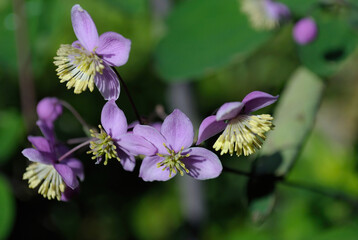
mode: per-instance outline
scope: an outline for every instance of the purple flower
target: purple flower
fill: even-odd
[[[219,109],[216,114],[208,117],[204,119],[199,128],[199,133],[197,145],[220,132],[224,131],[217,140],[214,145],[213,148],[217,151],[221,150],[221,155],[229,152],[231,156],[235,151],[238,157],[242,154],[246,156],[253,153],[262,146],[262,140],[265,140],[265,133],[274,128],[272,122],[273,118],[269,114],[255,115],[251,115],[250,113],[272,104],[277,100],[278,96],[274,96],[260,91],[254,91],[245,96],[242,102],[231,102],[223,104]]]
[[[287,6],[281,3],[270,0],[242,0],[241,8],[244,13],[248,15],[250,21],[254,28],[259,30],[264,29],[272,29],[276,27],[281,22],[288,19],[290,16],[290,11]]]
[[[97,159],[97,163],[101,162],[104,155],[105,158],[104,165],[106,165],[109,159],[115,158],[122,163],[124,170],[133,171],[135,164],[135,160],[134,156],[139,154],[148,155],[154,155],[157,149],[150,143],[143,138],[127,131],[128,127],[126,118],[122,110],[119,109],[114,100],[110,100],[103,107],[101,115],[101,120],[102,126],[99,125],[100,132],[96,132],[91,129],[91,134],[94,139],[90,144],[91,150],[87,152],[94,155],[91,159]]]
[[[77,4],[72,7],[71,16],[73,28],[78,41],[73,42],[72,45],[62,45],[57,52],[54,63],[57,67],[57,73],[62,82],[67,82],[68,89],[74,87],[74,93],[78,94],[87,89],[93,91],[95,84],[103,96],[107,100],[114,99],[118,99],[120,91],[119,81],[115,73],[110,66],[122,66],[127,62],[129,55],[131,44],[130,40],[115,32],[107,32],[99,36],[95,25],[90,15]]]
[[[22,151],[22,154],[32,162],[26,169],[26,171],[23,176],[23,179],[28,180],[29,186],[31,188],[35,188],[40,185],[38,192],[45,197],[49,199],[54,199],[61,200],[63,194],[68,188],[75,190],[79,185],[78,179],[83,180],[84,179],[83,164],[77,159],[72,157],[68,157],[58,162],[59,157],[66,153],[67,149],[64,145],[56,144],[51,140],[38,136],[31,136],[27,138],[35,148],[27,148]]]
[[[223,169],[220,161],[214,153],[206,149],[199,147],[191,147],[193,142],[194,134],[193,126],[189,118],[179,110],[174,110],[164,121],[161,127],[160,132],[153,127],[144,125],[136,125],[133,131],[135,135],[141,136],[153,144],[157,149],[157,155],[154,155],[145,157],[140,168],[140,177],[145,181],[165,181],[170,179],[175,176],[178,172],[182,175],[186,173],[194,178],[202,180],[218,177]]]
[[[37,113],[40,120],[48,122],[54,122],[62,113],[62,106],[60,102],[57,98],[53,97],[47,97],[45,98],[44,98],[38,103],[37,108]]]
[[[317,36],[317,26],[313,18],[308,17],[302,19],[297,22],[293,29],[293,37],[296,42],[301,45],[305,45],[315,40]]]

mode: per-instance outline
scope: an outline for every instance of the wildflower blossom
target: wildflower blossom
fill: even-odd
[[[61,46],[58,50],[54,63],[57,67],[57,73],[62,82],[66,82],[67,89],[74,87],[74,93],[78,94],[88,89],[92,92],[95,84],[103,96],[106,100],[115,99],[119,97],[120,88],[118,78],[110,66],[122,66],[127,62],[129,55],[131,44],[130,40],[115,32],[107,32],[99,36],[95,25],[89,14],[77,4],[72,7],[71,16],[73,28],[78,41],[73,42],[72,45],[66,44]]]
[[[313,18],[308,17],[300,20],[296,23],[293,29],[293,37],[296,42],[301,45],[305,45],[315,40],[317,36],[317,26]]]
[[[90,144],[90,151],[87,152],[93,155],[92,159],[97,159],[97,163],[100,163],[104,156],[104,165],[106,165],[109,159],[115,158],[122,163],[124,170],[131,171],[135,168],[135,161],[134,156],[139,154],[150,155],[154,154],[156,152],[156,148],[142,137],[134,135],[133,133],[127,131],[128,127],[126,118],[122,110],[119,109],[114,100],[110,100],[103,107],[101,115],[101,125],[99,125],[99,132],[91,129],[91,134],[94,139]]]
[[[208,150],[200,147],[191,147],[194,136],[193,126],[189,118],[179,110],[174,110],[164,121],[161,127],[160,132],[153,127],[144,125],[136,125],[133,130],[133,134],[141,136],[153,144],[158,149],[156,155],[148,156],[144,158],[140,169],[140,177],[145,181],[165,181],[170,179],[178,173],[183,176],[185,173],[194,178],[202,180],[207,179],[214,178],[220,175],[222,168],[221,162],[215,154]]]
[[[254,28],[259,30],[263,29],[267,29],[269,30],[275,28],[282,21],[289,18],[290,12],[286,5],[281,3],[270,0],[242,0],[241,5],[241,9],[244,13],[248,15],[250,21]]]
[[[278,96],[274,96],[260,91],[254,91],[245,96],[242,102],[231,102],[223,104],[219,109],[216,114],[208,117],[204,119],[199,128],[198,144],[215,135],[224,130],[212,147],[217,151],[221,150],[221,155],[228,153],[229,152],[231,156],[235,151],[238,157],[242,154],[246,156],[255,152],[255,149],[261,148],[262,142],[266,138],[265,133],[274,128],[272,122],[273,118],[270,114],[254,115],[249,114],[252,112],[267,106],[273,103],[277,100]]]
[[[83,167],[81,162],[78,159],[71,157],[66,158],[61,161],[58,161],[59,157],[66,153],[67,149],[63,145],[57,144],[50,140],[43,137],[35,137],[31,136],[27,139],[33,144],[34,148],[27,148],[22,151],[22,154],[32,162],[26,169],[26,171],[23,176],[23,179],[28,181],[30,188],[35,188],[40,185],[38,192],[46,198],[61,200],[61,197],[67,188],[75,189],[80,185],[77,176],[80,180],[84,179]]]

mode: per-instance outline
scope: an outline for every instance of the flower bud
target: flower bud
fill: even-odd
[[[313,18],[308,17],[302,19],[297,22],[293,29],[293,37],[296,42],[300,45],[305,45],[315,40],[317,36],[317,26]]]
[[[62,114],[62,106],[60,102],[57,98],[50,97],[46,97],[39,102],[37,106],[37,113],[40,120],[53,122],[54,121]]]

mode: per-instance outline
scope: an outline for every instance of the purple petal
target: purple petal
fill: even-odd
[[[38,150],[31,148],[27,148],[22,151],[23,156],[24,155],[29,160],[33,162],[37,162],[41,163],[46,164],[48,165],[53,163],[53,161],[48,157],[43,154],[41,154]]]
[[[267,93],[259,91],[254,91],[245,96],[245,97],[242,102],[242,103],[245,107],[244,108],[244,113],[249,113],[260,109],[272,104],[277,101],[278,97],[278,94],[277,96],[273,96]]]
[[[128,125],[128,129],[133,129],[136,125],[140,124],[138,120],[136,120],[132,122]]]
[[[161,130],[162,122],[155,122],[149,125],[153,127],[156,129],[156,130],[160,132]]]
[[[92,19],[88,13],[88,12],[83,9],[82,9],[80,5],[77,4],[72,7],[71,14],[71,18],[74,31],[75,34],[77,38],[80,42],[82,46],[88,50],[90,52],[92,52],[98,45],[99,40],[98,35],[98,33],[95,25]]]
[[[209,138],[215,135],[224,130],[227,125],[225,122],[226,121],[218,121],[217,122],[215,114],[204,119],[199,128],[199,130],[198,139],[196,145],[198,145]]]
[[[71,200],[77,195],[79,194],[79,187],[78,187],[74,189],[69,188],[71,187],[66,187],[64,192],[62,193],[61,197],[61,201],[66,202],[70,201]]]
[[[60,102],[57,98],[51,97],[47,97],[43,99],[37,104],[37,113],[39,117],[39,119],[46,121],[52,122],[56,120],[62,113],[62,106]]]
[[[101,56],[101,58],[105,60],[109,65],[114,66],[121,66],[125,64],[128,60],[130,50],[131,46],[131,41],[128,39],[117,33],[113,32],[106,32],[99,37],[99,45],[97,49],[96,48],[96,53]]]
[[[84,180],[84,170],[83,165],[81,161],[75,158],[67,158],[60,162],[70,167],[73,171],[76,176],[82,181]]]
[[[170,178],[169,174],[169,170],[167,169],[163,170],[162,168],[157,168],[157,163],[161,162],[164,158],[157,156],[153,156],[151,157],[147,157],[143,159],[140,169],[139,177],[140,177],[145,181],[166,181],[170,179],[176,175],[177,174],[172,174]]]
[[[202,180],[214,178],[218,177],[221,173],[223,168],[221,163],[218,157],[212,152],[204,148],[198,147],[192,147],[182,153],[185,154],[190,154],[190,156],[182,160],[186,167],[189,171],[188,175],[196,179]]]
[[[222,105],[217,112],[216,116],[216,120],[218,121],[222,120],[226,120],[234,118],[239,114],[244,105],[240,102],[229,102]]]
[[[51,152],[51,148],[47,139],[43,137],[37,136],[29,136],[28,139],[32,144],[38,151],[43,152],[49,153]]]
[[[126,133],[128,134],[121,135],[118,140],[117,143],[121,149],[122,149],[133,155],[144,155],[149,156],[153,155],[157,152],[157,148],[155,147],[149,142],[143,138],[139,136],[135,135],[131,133]]]
[[[118,78],[114,71],[107,65],[105,63],[105,68],[103,69],[102,74],[98,73],[95,76],[94,81],[96,86],[105,100],[117,100],[119,96],[120,92],[120,86]]]
[[[122,165],[124,170],[133,172],[132,171],[134,170],[136,162],[135,161],[135,157],[132,155],[128,154],[125,152],[119,149],[118,149],[117,153],[119,158],[120,158],[120,162]]]
[[[180,110],[176,109],[168,116],[167,116],[162,125],[161,133],[165,138],[173,150],[178,153],[182,147],[187,148],[191,146],[193,142],[194,134],[193,126],[189,118],[183,113]]]
[[[311,42],[316,39],[318,31],[317,25],[313,18],[309,17],[301,19],[300,19],[295,25],[293,29],[293,37],[296,42],[301,45],[305,45]]]
[[[114,100],[109,100],[104,106],[102,110],[101,117],[101,121],[102,125],[105,130],[111,137],[116,139],[117,138],[123,134],[127,132],[127,121],[125,116],[122,110],[118,108]]]
[[[45,137],[47,139],[52,142],[56,141],[55,140],[55,136],[53,123],[51,122],[40,120],[39,119],[36,123],[37,125],[40,129],[42,133]]]
[[[74,171],[68,166],[64,164],[60,163],[59,164],[55,164],[54,166],[56,170],[61,176],[66,185],[73,189],[74,189],[79,186],[79,182],[77,179]]]
[[[134,134],[142,137],[153,144],[158,150],[159,153],[162,154],[168,154],[168,152],[166,148],[164,147],[163,143],[167,143],[166,139],[163,136],[158,130],[153,127],[146,125],[136,125],[133,131]]]

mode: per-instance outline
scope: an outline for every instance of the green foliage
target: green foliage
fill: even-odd
[[[354,50],[358,41],[357,36],[351,27],[348,23],[347,15],[338,15],[326,11],[316,10],[313,15],[318,27],[318,35],[316,40],[305,46],[298,46],[298,52],[303,64],[312,71],[321,76],[329,76],[336,72],[344,61]]]
[[[23,120],[20,114],[15,110],[10,109],[5,111],[0,111],[0,143],[1,141],[0,148],[0,164],[5,163],[11,157],[15,150],[19,150],[20,144],[23,140],[25,135]]]
[[[276,128],[268,134],[267,139],[260,153],[263,157],[259,158],[256,164],[256,169],[257,173],[274,173],[279,176],[285,175],[293,164],[297,157],[307,136],[310,132],[313,126],[324,88],[324,84],[322,80],[305,68],[301,67],[293,74],[279,98],[276,109],[273,115]]]
[[[173,11],[168,20],[168,32],[157,48],[156,55],[157,60],[156,67],[164,79],[171,82],[176,81],[181,81],[198,76],[209,70],[213,70],[230,62],[235,55],[241,57],[246,56],[267,40],[271,33],[254,31],[248,23],[247,18],[239,9],[238,1],[234,0],[197,0],[195,1],[186,1],[178,5]]]
[[[1,208],[0,215],[0,239],[6,239],[10,232],[11,231],[14,220],[15,214],[15,201],[9,185],[5,178],[1,175],[0,176],[0,204]]]

